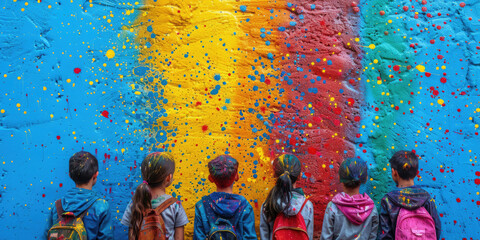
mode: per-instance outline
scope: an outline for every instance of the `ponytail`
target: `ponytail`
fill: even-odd
[[[293,155],[288,154],[282,155],[274,160],[273,164],[275,177],[277,177],[276,184],[269,193],[266,199],[264,206],[264,213],[266,217],[268,222],[273,221],[277,216],[279,214],[283,212],[289,208],[291,204],[291,200],[292,196],[291,193],[294,189],[293,190],[293,185],[296,181],[301,171],[301,165],[299,159]]]
[[[146,182],[142,182],[137,188],[134,195],[131,208],[132,213],[130,221],[129,238],[130,240],[134,240],[138,239],[138,235],[143,221],[143,214],[146,209],[152,208],[151,202],[152,198],[152,194],[151,193],[150,188]]]
[[[146,209],[152,209],[152,192],[151,190],[164,185],[167,176],[174,173],[175,163],[171,155],[164,153],[154,152],[146,156],[141,165],[141,169],[143,181],[136,189],[132,202],[131,209],[132,214],[130,219],[129,238],[131,240],[137,240],[140,232],[143,220],[143,215]]]

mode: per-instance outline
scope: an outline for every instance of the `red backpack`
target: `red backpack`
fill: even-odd
[[[167,208],[176,202],[176,198],[172,197],[161,204],[161,205],[154,209],[147,209],[144,213],[142,225],[137,240],[166,240],[166,230],[163,218],[160,214]]]
[[[273,240],[288,240],[292,239],[297,240],[309,240],[308,233],[307,233],[305,221],[301,213],[304,207],[308,200],[305,200],[299,212],[294,216],[286,216],[283,212],[278,215],[275,220],[273,230],[274,228],[273,235]]]

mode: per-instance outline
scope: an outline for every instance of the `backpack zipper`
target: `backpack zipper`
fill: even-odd
[[[49,231],[49,235],[50,235],[50,231],[54,229],[69,229],[71,230],[73,228],[73,231],[75,231],[81,239],[82,237],[81,233],[75,228],[73,227],[71,227],[57,226],[56,227],[52,227]]]
[[[216,231],[210,235],[208,239],[210,240],[213,235],[217,232],[228,232],[234,235],[235,236],[237,235],[231,231],[227,230],[218,230]],[[235,239],[238,239],[236,236]]]
[[[300,228],[296,227],[281,227],[277,228],[274,232],[274,233],[278,231],[278,230],[282,230],[289,229],[300,231],[306,233],[308,236],[308,233],[304,230]]]

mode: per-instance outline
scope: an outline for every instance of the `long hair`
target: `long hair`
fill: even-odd
[[[152,198],[151,188],[152,189],[163,185],[168,175],[173,174],[175,169],[175,163],[173,157],[167,153],[154,152],[146,156],[141,165],[141,170],[143,181],[137,188],[134,195],[131,208],[132,215],[130,220],[129,239],[134,240],[138,239],[138,235],[143,221],[143,215],[146,210],[152,208],[151,202]]]
[[[293,185],[297,180],[301,172],[301,164],[299,160],[296,156],[289,154],[285,154],[278,157],[273,161],[273,165],[274,175],[277,178],[275,186],[272,188],[267,197],[264,206],[264,213],[266,217],[269,222],[274,220],[277,216],[279,214],[289,208],[291,201],[292,196],[291,193],[293,189]]]

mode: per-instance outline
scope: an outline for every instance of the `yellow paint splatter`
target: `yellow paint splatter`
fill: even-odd
[[[110,59],[114,57],[115,57],[115,53],[114,50],[110,49],[108,51],[107,49],[106,55],[108,59]]]
[[[421,65],[417,65],[415,68],[419,71],[423,73],[424,73],[426,68],[424,67],[426,66]]]

